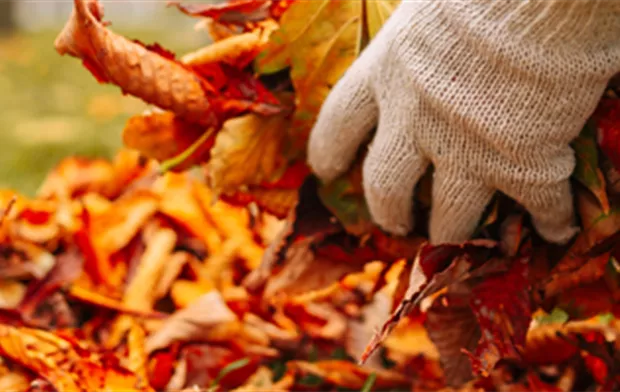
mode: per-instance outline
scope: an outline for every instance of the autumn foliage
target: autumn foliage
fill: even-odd
[[[147,45],[113,33],[97,0],[75,0],[75,9],[54,44],[58,52],[78,58],[100,83],[110,83],[152,105],[152,109],[129,119],[122,136],[126,147],[111,161],[68,158],[51,171],[33,200],[6,191],[1,192],[0,385],[1,390],[74,391],[236,390],[241,391],[410,390],[612,391],[620,386],[620,269],[620,101],[612,85],[573,147],[577,158],[573,186],[581,231],[568,246],[549,245],[536,235],[524,210],[516,202],[497,194],[470,242],[432,247],[425,240],[431,172],[418,187],[417,231],[405,238],[388,237],[370,222],[361,190],[359,165],[329,185],[318,183],[305,165],[305,141],[322,103],[332,87],[389,16],[399,1],[317,0],[232,0],[216,4],[168,4],[198,21],[199,34],[209,33],[214,43],[179,57],[158,45]]]

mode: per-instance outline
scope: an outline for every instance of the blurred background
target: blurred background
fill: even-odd
[[[131,116],[144,110],[145,104],[131,97],[123,97],[118,87],[98,84],[78,59],[58,55],[53,46],[54,40],[70,15],[73,5],[72,0],[0,0],[0,188],[11,188],[29,196],[34,195],[45,176],[61,159],[68,156],[111,157],[121,145],[121,134],[125,121]],[[180,55],[208,44],[209,39],[205,31],[196,31],[194,27],[198,20],[183,15],[174,8],[166,8],[166,1],[124,0],[100,0],[104,6],[106,20],[112,23],[109,28],[130,38],[140,39],[144,43],[157,42]]]

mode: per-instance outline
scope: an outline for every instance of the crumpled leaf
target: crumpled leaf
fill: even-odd
[[[579,234],[570,248],[564,256],[550,272],[547,279],[537,283],[544,289],[544,297],[549,299],[569,290],[578,287],[582,284],[586,285],[594,282],[605,275],[605,269],[608,263],[613,246],[613,241],[610,247],[605,246],[594,254],[594,250],[602,245],[605,245],[606,239],[613,239],[620,230],[620,215],[616,206],[612,206],[608,214],[604,212],[601,205],[589,194],[578,194],[577,198],[583,229]]]
[[[217,41],[212,44],[193,52],[186,54],[180,60],[185,64],[193,66],[201,66],[213,64],[220,62],[234,67],[238,69],[242,69],[249,65],[266,44],[271,33],[278,26],[274,22],[253,31],[228,37]]]
[[[109,309],[130,315],[146,318],[162,318],[166,315],[155,311],[146,311],[139,309],[133,309],[126,306],[119,300],[114,299],[90,290],[84,288],[74,284],[69,289],[68,295],[71,299],[79,301],[105,309]]]
[[[488,374],[499,360],[511,358],[520,360],[526,343],[526,337],[532,316],[529,294],[529,287],[528,264],[530,259],[529,255],[524,255],[513,260],[510,268],[507,272],[486,276],[483,282],[473,288],[470,303],[481,330],[481,339],[473,354],[469,354],[472,358],[472,367],[475,373]]]
[[[253,97],[226,96],[202,75],[174,60],[172,54],[158,47],[147,47],[137,42],[131,41],[106,29],[102,22],[103,10],[97,0],[75,0],[75,8],[67,24],[56,40],[56,50],[62,55],[67,54],[82,59],[85,65],[100,82],[117,84],[125,93],[133,95],[164,110],[169,110],[189,122],[207,127],[216,126],[227,117],[251,110],[266,114],[277,112],[274,99],[267,103],[254,102]],[[214,70],[216,74],[221,74],[222,70]]]
[[[456,386],[461,385],[473,378],[472,367],[469,359],[462,349],[473,351],[476,347],[481,336],[480,328],[468,300],[471,296],[471,290],[465,285],[455,285],[446,293],[434,299],[431,307],[427,310],[425,326],[431,339],[439,351],[445,379],[448,385]]]
[[[160,177],[154,185],[155,190],[161,195],[162,199],[160,206],[160,211],[171,219],[176,222],[187,230],[194,236],[201,239],[204,243],[209,251],[215,253],[221,248],[222,244],[221,234],[213,227],[213,222],[209,215],[201,203],[195,184],[190,180],[186,174],[166,173],[164,176]]]
[[[497,244],[491,241],[481,240],[475,240],[459,245],[448,244],[437,246],[425,245],[420,248],[410,275],[406,293],[390,317],[376,333],[368,344],[361,358],[362,363],[373,353],[386,338],[398,323],[418,306],[423,299],[441,290],[450,285],[456,284],[472,276],[476,271],[471,268],[479,266],[484,262],[490,259]]]
[[[145,311],[151,310],[155,302],[157,293],[156,289],[156,285],[160,278],[164,269],[166,263],[170,258],[178,237],[175,232],[169,229],[164,229],[159,230],[153,234],[147,245],[144,253],[141,258],[134,276],[126,288],[123,298],[123,304],[128,307],[133,309]]]
[[[96,249],[106,255],[109,255],[120,250],[128,244],[146,222],[154,215],[157,210],[159,201],[156,195],[149,191],[138,191],[114,204],[114,208],[109,207],[104,212],[97,214],[91,218],[89,235]]]
[[[73,342],[44,331],[26,328],[16,328],[0,324],[0,353],[18,363],[41,375],[51,382],[57,390],[86,392],[95,390],[124,391],[152,391],[151,387],[137,388],[137,377],[129,371],[109,362],[102,362],[102,358],[95,355],[85,348],[77,345]]]
[[[145,348],[148,353],[164,348],[176,341],[204,341],[214,337],[218,330],[226,336],[231,337],[236,335],[235,330],[230,328],[238,319],[236,315],[230,310],[217,291],[211,291],[201,297],[188,307],[177,312],[171,317],[166,322],[158,331],[148,337],[145,344]]]
[[[356,319],[350,320],[346,337],[345,344],[347,351],[355,360],[359,360],[363,353],[367,343],[372,338],[374,331],[380,327],[390,315],[391,305],[391,299],[386,293],[380,292],[374,296],[372,302],[362,308],[360,316]],[[382,368],[381,357],[376,353],[365,362],[367,366],[375,368]]]
[[[61,255],[57,258],[53,268],[49,272],[43,279],[31,282],[23,298],[18,307],[21,314],[26,318],[32,317],[38,306],[47,298],[59,289],[67,286],[79,277],[82,272],[83,260],[75,248]]]
[[[315,177],[309,176],[299,190],[299,198],[294,210],[290,212],[285,226],[266,251],[260,266],[245,278],[244,286],[253,292],[269,286],[269,292],[279,291],[291,294],[307,290],[324,288],[349,273],[362,270],[365,263],[376,260],[393,261],[405,257],[413,257],[423,242],[419,239],[390,238],[379,232],[375,232],[363,242],[360,238],[347,234],[341,224],[322,203],[317,193],[318,181]],[[324,270],[324,265],[330,265],[328,274]],[[303,288],[300,280],[303,275]]]

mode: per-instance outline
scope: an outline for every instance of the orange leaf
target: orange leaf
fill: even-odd
[[[213,226],[212,222],[201,206],[195,192],[191,181],[186,175],[168,172],[157,181],[154,187],[161,196],[161,212],[179,224],[187,230],[194,236],[202,240],[211,253],[216,253],[222,247],[222,239],[220,234]]]
[[[112,83],[120,87],[124,92],[135,96],[162,109],[171,111],[187,121],[207,127],[215,126],[227,117],[251,110],[266,114],[272,114],[277,112],[272,100],[268,103],[255,102],[254,94],[257,90],[247,91],[250,95],[244,96],[239,90],[223,91],[212,85],[204,76],[174,60],[172,55],[158,46],[147,47],[137,42],[129,40],[106,29],[102,22],[103,14],[102,8],[97,0],[74,0],[75,8],[65,27],[55,41],[56,50],[62,55],[67,54],[82,59],[85,65],[100,82]],[[225,76],[225,71],[214,69],[216,76]]]
[[[167,160],[180,154],[194,144],[206,130],[201,126],[189,123],[181,119],[172,112],[153,112],[148,114],[134,116],[129,119],[123,131],[123,141],[126,146],[140,151],[145,157],[161,161]],[[174,168],[179,171],[208,159],[209,151],[213,145],[216,136],[212,136],[195,151],[180,165]]]
[[[97,353],[91,353],[83,347],[77,346],[75,341],[65,339],[48,332],[26,328],[17,328],[4,325],[0,325],[0,354],[26,367],[50,381],[57,390],[71,392],[87,392],[95,390],[103,390],[123,392],[140,391],[152,391],[151,387],[137,388],[137,376],[127,370],[109,363],[102,363]]]

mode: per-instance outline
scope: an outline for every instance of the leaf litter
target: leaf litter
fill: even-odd
[[[171,3],[210,34],[214,43],[179,57],[158,45],[146,45],[112,32],[97,0],[74,0],[75,9],[55,43],[58,52],[78,58],[100,83],[110,83],[153,106],[150,111],[131,117],[123,132],[124,148],[112,160],[67,158],[49,173],[35,198],[28,199],[9,191],[1,192],[0,268],[0,386],[18,390],[73,391],[236,390],[240,391],[349,390],[613,390],[620,387],[619,324],[614,315],[620,314],[618,179],[620,104],[612,86],[574,145],[577,159],[574,187],[582,232],[568,246],[556,247],[537,237],[521,207],[499,194],[472,241],[430,247],[422,225],[406,238],[388,237],[369,221],[360,186],[359,164],[332,185],[319,184],[304,164],[305,140],[321,105],[331,88],[397,6],[399,1],[358,1],[232,0],[216,5]],[[423,185],[417,197],[422,201],[427,190]]]

